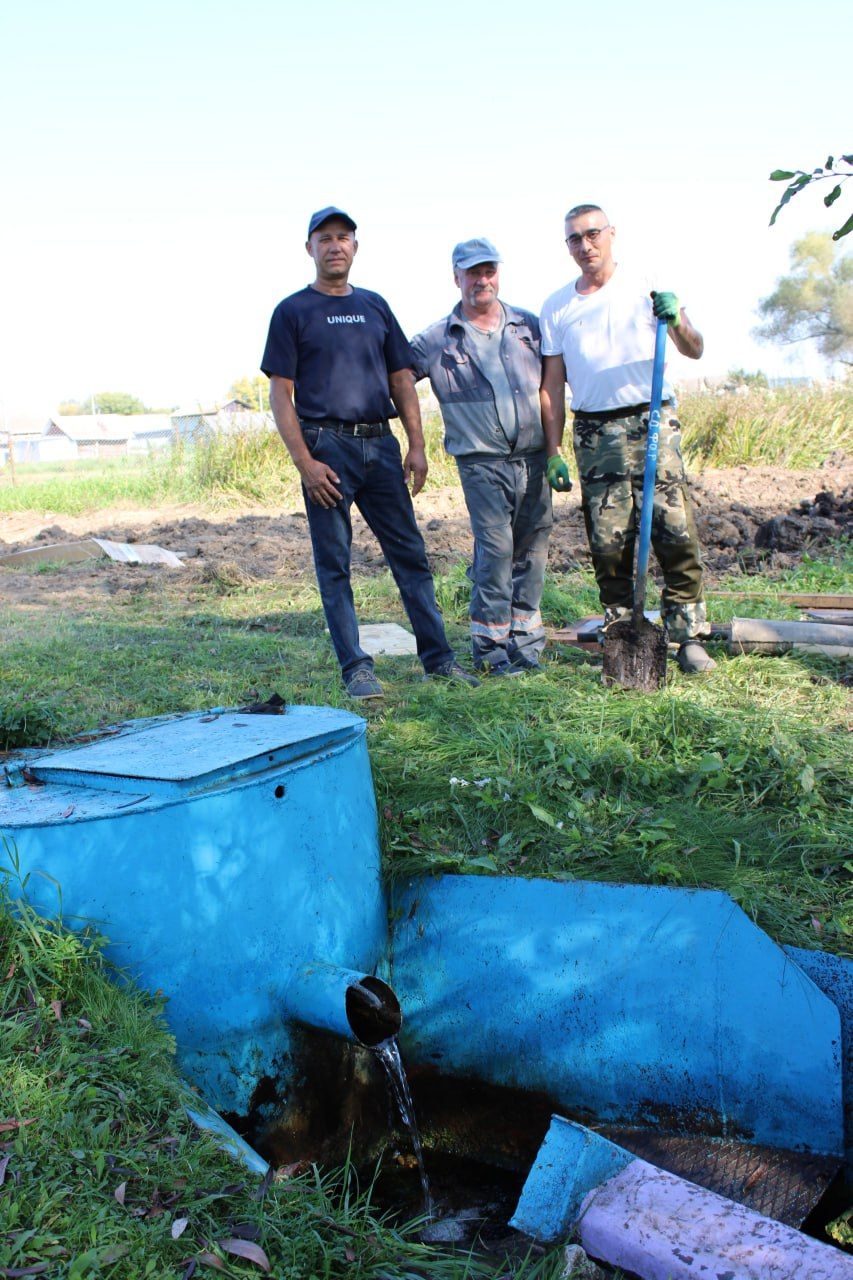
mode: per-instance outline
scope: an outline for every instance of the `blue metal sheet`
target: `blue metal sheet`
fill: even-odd
[[[845,1156],[847,1177],[853,1182],[853,961],[821,951],[809,951],[788,945],[784,950],[837,1007],[840,1015],[842,1050],[842,1063],[845,1128]]]
[[[218,1146],[239,1161],[252,1172],[263,1177],[269,1172],[269,1164],[214,1110],[202,1104],[197,1108],[185,1107],[186,1113],[194,1124],[201,1130],[212,1133],[219,1139]]]
[[[30,774],[38,780],[119,791],[175,793],[267,769],[312,752],[357,730],[360,720],[350,713],[329,708],[302,707],[290,709],[285,715],[255,715],[230,712],[202,713],[148,726],[143,723],[124,734],[64,750],[55,751],[29,761]]]
[[[510,1225],[544,1243],[553,1243],[568,1238],[574,1230],[584,1201],[590,1193],[636,1160],[636,1156],[585,1127],[554,1114],[551,1124],[528,1175]]]
[[[841,1073],[838,1011],[813,983],[724,893],[576,882],[570,884],[507,878],[449,876],[415,881],[396,900],[391,976],[403,1006],[402,1048],[407,1062],[429,1064],[440,1071],[543,1092],[575,1117],[721,1133],[788,1148],[837,1155],[842,1151]]]
[[[257,1080],[269,1074],[287,1088],[294,1069],[286,993],[303,966],[317,964],[388,976],[387,908],[381,880],[377,822],[362,720],[327,708],[299,708],[271,718],[228,712],[138,723],[100,742],[28,758],[28,769],[45,785],[0,787],[0,834],[13,843],[31,898],[49,915],[60,906],[51,880],[60,883],[66,920],[94,920],[111,939],[108,955],[148,987],[163,990],[183,1067],[218,1108],[244,1112]],[[402,1044],[409,1060],[500,1084],[543,1091],[572,1114],[628,1124],[683,1124],[810,1152],[839,1153],[842,1145],[839,1013],[813,982],[721,893],[474,876],[418,880],[399,895],[393,939],[394,976],[406,1015]]]
[[[10,835],[20,828],[26,829],[36,825],[60,825],[108,816],[133,807],[151,807],[152,801],[150,792],[116,789],[108,791],[67,783],[48,786],[23,786],[5,790],[0,784],[0,829]]]

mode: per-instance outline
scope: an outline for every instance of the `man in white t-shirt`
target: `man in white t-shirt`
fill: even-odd
[[[568,488],[569,472],[560,450],[565,423],[565,383],[572,390],[573,442],[581,486],[583,511],[606,625],[630,614],[632,605],[634,542],[641,502],[656,325],[658,317],[666,319],[672,341],[681,354],[697,360],[703,352],[703,340],[673,293],[650,290],[648,281],[618,264],[613,255],[615,231],[601,207],[585,203],[570,210],[565,219],[566,243],[582,274],[546,300],[540,320],[543,359],[542,418],[548,455],[547,472],[552,488]],[[652,529],[652,544],[664,577],[662,616],[670,642],[678,644],[677,661],[686,674],[710,670],[716,665],[696,638],[706,629],[702,563],[681,454],[679,422],[663,408]],[[663,406],[673,406],[672,388],[664,379]]]

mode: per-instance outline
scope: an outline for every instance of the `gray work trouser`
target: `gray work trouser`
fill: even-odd
[[[456,459],[474,536],[474,559],[467,573],[472,583],[470,612],[473,659],[476,666],[483,667],[513,660],[519,655],[534,659],[544,646],[545,636],[540,610],[550,531],[553,523],[551,493],[545,473],[545,453],[510,459],[490,458],[474,461]]]

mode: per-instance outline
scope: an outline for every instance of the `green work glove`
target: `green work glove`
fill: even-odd
[[[559,454],[547,458],[546,475],[551,488],[558,492],[566,492],[572,488],[572,481],[567,464]]]
[[[652,291],[650,295],[653,301],[653,312],[656,318],[666,320],[667,324],[677,328],[680,323],[680,306],[678,298],[673,292],[659,291]]]

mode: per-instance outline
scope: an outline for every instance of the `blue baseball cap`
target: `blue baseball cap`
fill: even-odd
[[[452,265],[454,270],[458,268],[467,269],[485,262],[499,263],[503,261],[494,244],[486,238],[474,238],[459,243],[454,247],[452,255]]]
[[[337,207],[329,206],[312,213],[308,228],[308,237],[324,223],[333,218],[338,218],[346,223],[352,231],[356,230],[357,224],[346,212]]]

